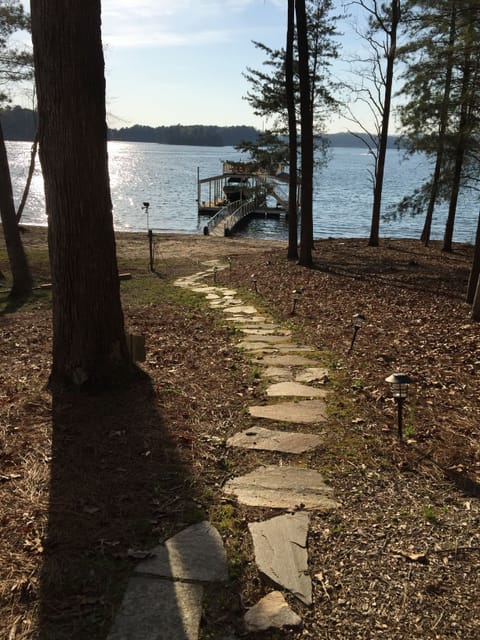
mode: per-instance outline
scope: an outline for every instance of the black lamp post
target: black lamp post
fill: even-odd
[[[253,286],[255,293],[258,293],[257,278],[256,274],[252,274],[251,277],[253,285]]]
[[[218,267],[216,266],[214,266],[213,271],[213,280],[215,284],[217,281],[217,277]]]
[[[403,409],[403,403],[408,394],[408,387],[413,381],[407,374],[399,373],[395,373],[386,378],[386,382],[390,384],[392,389],[392,394],[397,404],[398,412],[398,436],[401,442],[403,438],[403,417],[402,413]]]
[[[149,212],[150,202],[143,202],[142,209],[146,211],[147,221],[147,231],[149,242],[149,267],[151,272],[155,271],[154,270],[154,257],[153,236],[153,232],[149,225]]]
[[[353,349],[353,347],[355,342],[356,336],[359,330],[363,324],[365,320],[365,316],[362,314],[355,314],[352,319],[353,333],[351,343],[348,352],[349,354]]]

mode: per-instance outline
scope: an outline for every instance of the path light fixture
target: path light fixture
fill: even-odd
[[[219,267],[215,266],[213,268],[213,280],[215,284],[217,281],[217,276],[218,268]]]
[[[253,285],[253,286],[255,293],[258,293],[257,277],[256,274],[252,274],[251,277]]]
[[[363,324],[365,320],[365,315],[357,313],[353,316],[352,320],[353,332],[351,343],[348,352],[350,354],[353,348],[357,334],[359,330]]]
[[[384,380],[391,385],[392,393],[398,408],[398,437],[401,442],[403,438],[403,417],[402,413],[403,409],[403,403],[408,394],[408,387],[413,381],[407,374],[399,373],[394,373]]]
[[[292,317],[294,314],[295,316],[296,308],[301,298],[302,294],[302,290],[300,289],[295,289],[292,291],[293,299],[293,303],[291,313]]]
[[[147,230],[149,230],[149,211],[150,203],[148,202],[143,202],[142,207],[142,209],[146,211],[147,221]]]
[[[227,259],[229,267],[229,270],[231,274],[232,266],[232,259],[229,255],[227,258]]]

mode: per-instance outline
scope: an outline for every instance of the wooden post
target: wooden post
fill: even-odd
[[[153,231],[150,229],[148,229],[149,247],[150,268],[150,271],[153,272],[154,270],[154,260],[153,239]]]

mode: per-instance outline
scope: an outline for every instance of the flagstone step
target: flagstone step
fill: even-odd
[[[267,396],[272,397],[311,397],[324,398],[328,395],[328,391],[323,388],[314,387],[291,381],[286,381],[284,382],[278,382],[267,387],[266,392]]]
[[[312,605],[312,582],[308,572],[307,536],[310,516],[305,512],[296,512],[298,513],[278,516],[266,521],[248,524],[254,545],[255,561],[261,574],[265,575],[277,585],[287,590],[304,603],[308,605]]]
[[[291,466],[278,466],[272,465],[260,467],[249,474],[231,479],[224,486],[224,493],[235,495],[240,503],[250,506],[269,507],[283,509],[295,509],[300,506],[305,509],[320,510],[329,510],[339,506],[333,497],[333,489],[326,485],[321,474],[314,470]]]
[[[301,618],[290,608],[282,593],[278,591],[273,591],[265,596],[255,605],[248,610],[244,617],[246,631],[250,633],[260,631],[264,631],[270,628],[280,629],[284,627],[291,627],[300,626],[302,622]]]
[[[236,434],[227,440],[227,446],[245,449],[272,451],[295,454],[300,454],[317,448],[322,443],[322,437],[318,435],[266,429],[258,426]]]
[[[325,401],[320,399],[314,400],[305,400],[277,403],[275,404],[250,406],[249,411],[250,415],[255,418],[260,418],[284,422],[304,424],[312,424],[326,421],[327,417],[327,411]]]
[[[140,577],[132,577],[128,583],[126,592],[121,605],[109,634],[106,640],[198,640],[202,609],[203,588],[201,585]]]

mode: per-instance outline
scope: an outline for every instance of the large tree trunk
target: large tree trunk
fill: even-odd
[[[21,239],[16,217],[12,186],[7,153],[3,134],[3,130],[0,122],[0,211],[4,237],[13,281],[12,287],[10,293],[10,297],[18,297],[29,293],[32,288],[32,279],[27,259]]]
[[[289,189],[288,212],[288,246],[287,257],[290,261],[298,259],[297,206],[297,124],[295,104],[294,78],[293,59],[295,19],[295,0],[288,0],[288,18],[286,48],[285,63],[285,81],[288,117],[289,145]]]
[[[480,273],[480,212],[479,214],[477,225],[476,237],[473,260],[468,283],[466,301],[468,304],[472,304],[474,299],[475,294]]]
[[[44,175],[47,212],[49,219],[49,249],[53,287],[53,357],[51,384],[55,387],[95,387],[110,383],[132,368],[125,340],[116,257],[107,158],[104,66],[101,38],[101,21],[100,0],[31,0],[31,14],[39,116],[39,136],[40,158]]]
[[[313,179],[314,157],[313,130],[313,118],[310,88],[308,41],[305,0],[295,0],[297,24],[297,33],[299,68],[300,93],[301,131],[301,236],[299,264],[310,267],[312,264],[313,232]]]
[[[471,316],[474,321],[480,321],[480,278],[478,278],[477,281],[476,292],[473,300],[472,311]]]
[[[396,51],[397,31],[400,20],[400,0],[391,0],[391,15],[390,44],[387,56],[387,65],[385,75],[385,88],[384,101],[377,162],[375,169],[375,175],[374,198],[373,202],[371,226],[369,241],[369,246],[379,246],[379,231],[383,185],[388,136],[389,124],[393,86],[394,63],[396,56]]]
[[[434,210],[438,194],[445,147],[444,143],[444,139],[448,123],[448,117],[453,68],[453,49],[455,41],[456,29],[456,6],[452,4],[449,34],[449,43],[447,60],[445,64],[446,72],[438,135],[438,144],[435,167],[432,179],[432,184],[429,202],[420,241],[426,246],[429,244]]]
[[[38,146],[38,129],[35,133],[34,141],[31,148],[30,161],[29,168],[26,181],[25,186],[20,203],[16,213],[16,219],[18,223],[20,222],[30,191],[31,184],[33,177],[35,169],[35,159],[37,154]]]
[[[451,252],[452,248],[454,225],[463,167],[467,144],[469,135],[467,131],[469,123],[469,99],[469,92],[471,73],[471,49],[467,47],[465,54],[463,74],[461,99],[462,101],[460,115],[458,135],[458,140],[455,151],[455,161],[451,192],[448,212],[444,235],[442,251]]]

